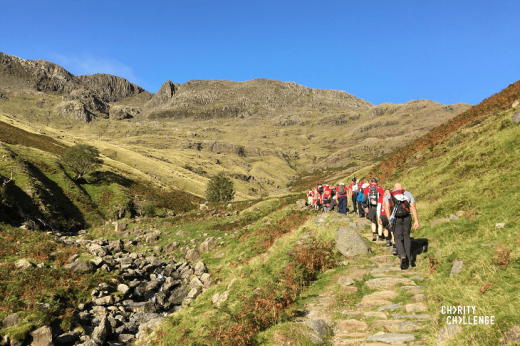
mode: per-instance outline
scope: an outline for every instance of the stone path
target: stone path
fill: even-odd
[[[367,259],[363,257],[348,259],[351,265],[349,269],[341,273],[332,285],[339,285],[343,301],[338,300],[338,293],[331,287],[321,293],[313,303],[307,305],[305,317],[301,320],[316,333],[311,339],[316,345],[322,342],[321,337],[333,332],[332,344],[336,346],[345,345],[363,345],[367,346],[398,345],[425,345],[425,341],[421,336],[429,326],[430,314],[427,308],[423,285],[426,276],[414,268],[401,271],[398,258],[388,253],[390,248],[385,248],[384,242],[369,242],[374,254]],[[362,230],[358,227],[359,232],[371,241],[371,230]],[[358,296],[358,287],[362,287],[363,292],[368,292],[361,297]],[[353,222],[367,224],[362,220],[354,218]],[[323,328],[325,323],[329,330]]]

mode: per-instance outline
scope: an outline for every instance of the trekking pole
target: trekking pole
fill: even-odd
[[[395,215],[399,205],[398,205],[394,207],[392,214],[389,221],[390,225],[392,225],[395,219]]]

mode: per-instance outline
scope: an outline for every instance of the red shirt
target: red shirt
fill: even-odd
[[[351,189],[349,190],[355,193],[358,193],[360,189],[358,186],[358,191],[353,191],[353,186],[356,185],[357,185],[357,183],[353,183],[349,185],[348,189]]]
[[[363,194],[369,195],[370,186],[377,186],[377,191],[379,195],[380,196],[384,195],[384,191],[381,187],[374,183],[372,183],[364,189]]]

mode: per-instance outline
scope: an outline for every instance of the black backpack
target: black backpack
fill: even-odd
[[[391,199],[392,213],[395,208],[396,208],[394,216],[400,218],[406,217],[410,215],[410,202],[404,196],[404,194],[405,190],[396,190],[391,192]]]
[[[377,190],[378,188],[378,186],[372,186],[372,184],[369,188],[368,201],[368,205],[371,206],[377,206],[378,201],[379,197],[379,194]]]

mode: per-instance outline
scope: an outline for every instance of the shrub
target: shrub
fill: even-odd
[[[83,176],[93,172],[101,166],[103,162],[99,157],[99,150],[91,145],[82,144],[78,144],[68,149],[65,153],[62,158],[62,163],[65,165],[76,174],[73,179],[77,181],[83,177]]]
[[[234,185],[230,178],[226,177],[223,171],[212,178],[208,183],[206,191],[206,200],[209,202],[227,202],[233,200],[235,194]]]

